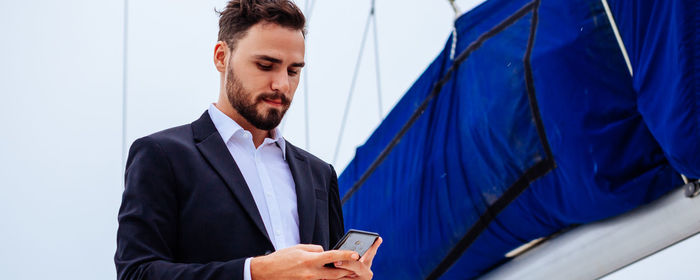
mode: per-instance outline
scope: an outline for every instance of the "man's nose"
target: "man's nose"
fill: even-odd
[[[280,71],[274,74],[271,86],[271,90],[282,93],[287,93],[289,89],[290,82],[289,80],[289,76],[286,71]]]

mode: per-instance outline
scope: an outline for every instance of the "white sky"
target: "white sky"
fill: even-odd
[[[127,91],[127,144],[137,138],[167,127],[189,122],[206,109],[206,104],[216,101],[218,91],[218,73],[214,70],[211,58],[217,30],[217,18],[213,13],[214,7],[221,9],[226,1],[212,0],[192,2],[155,0],[144,2],[131,1],[129,11],[129,35]],[[283,126],[285,137],[293,143],[334,164],[340,173],[354,155],[354,149],[364,142],[380,121],[376,80],[373,28],[369,30],[341,144],[337,161],[333,162],[338,136],[365,25],[372,3],[368,1],[316,1],[310,13],[307,41],[305,76],[308,88],[301,82]],[[402,1],[376,1],[377,36],[381,82],[383,115],[387,113],[441,50],[450,33],[454,13],[447,1],[406,0]],[[471,8],[482,1],[457,1],[461,9]],[[304,115],[307,110],[309,117],[309,136],[307,148],[307,129]],[[152,16],[156,13],[170,13],[169,20]],[[167,75],[175,79],[166,81],[157,78]],[[300,8],[306,9],[306,2],[297,1]],[[153,108],[160,113],[152,116]],[[188,65],[184,69],[176,65]],[[308,109],[304,106],[308,97]]]
[[[91,0],[0,1],[0,113],[0,279],[115,279],[115,271],[112,259],[115,249],[116,215],[121,200],[123,168],[122,136],[128,145],[137,138],[170,127],[194,121],[218,95],[218,74],[213,68],[212,55],[217,33],[217,18],[213,10],[224,6],[225,0],[167,0],[129,1],[125,20],[124,1]],[[316,1],[311,17],[307,42],[308,88],[299,87],[285,123],[284,132],[287,139],[301,147],[306,147],[305,109],[310,114],[309,151],[331,163],[371,0],[356,1]],[[454,15],[447,1],[421,0],[387,1],[377,0],[376,9],[383,110],[384,116],[440,51],[449,35]],[[362,144],[379,123],[375,74],[374,37],[370,30],[336,166],[339,173],[354,155],[354,148]],[[671,275],[664,264],[688,262],[693,253],[700,250],[699,241],[672,247],[685,248],[658,255],[662,262],[650,258],[631,267],[617,279],[635,279],[643,275]],[[481,1],[456,1],[463,12]],[[126,129],[122,132],[123,104],[126,109]],[[310,106],[304,107],[305,92]],[[298,1],[301,8],[307,3]]]

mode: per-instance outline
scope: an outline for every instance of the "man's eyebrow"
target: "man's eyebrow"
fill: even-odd
[[[283,62],[279,59],[265,55],[256,55],[255,58],[258,59],[268,61],[272,63],[274,63],[279,64]]]
[[[272,57],[265,55],[258,55],[254,57],[257,59],[264,60],[269,62],[277,64],[281,64],[282,62],[282,60]],[[296,62],[291,64],[292,67],[304,67],[305,63],[303,62]]]

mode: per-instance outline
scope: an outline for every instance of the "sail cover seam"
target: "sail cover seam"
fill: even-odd
[[[526,51],[523,58],[525,79],[530,108],[540,140],[545,152],[545,158],[531,167],[510,186],[505,191],[493,204],[489,206],[486,210],[436,267],[425,279],[437,279],[449,269],[463,254],[469,247],[488,226],[502,210],[503,210],[523,192],[527,189],[532,182],[545,175],[556,167],[547,139],[542,120],[537,103],[530,60],[537,28],[539,0],[534,0],[515,13],[525,10],[525,13],[513,20],[511,24],[523,17],[528,13],[532,11],[532,16],[529,36]]]
[[[436,97],[440,92],[443,86],[451,79],[453,74],[462,62],[466,60],[472,52],[479,48],[486,40],[496,35],[523,17],[533,9],[535,2],[539,3],[539,0],[535,0],[527,4],[521,8],[512,15],[481,35],[474,41],[463,51],[459,55],[454,61],[453,65],[446,71],[442,78],[435,83],[430,93],[416,109],[409,119],[370,165],[363,174],[344,195],[341,201],[344,205],[352,196],[364,183],[380,164],[384,161],[391,151],[408,131],[419,117],[424,113],[430,101]]]

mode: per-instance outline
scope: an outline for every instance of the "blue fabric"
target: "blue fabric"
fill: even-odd
[[[443,279],[466,279],[475,277],[505,261],[505,253],[533,239],[549,235],[572,225],[591,222],[622,213],[655,199],[681,184],[678,170],[692,177],[700,177],[700,111],[698,88],[698,5],[695,0],[677,1],[611,1],[611,7],[631,59],[635,75],[630,75],[600,0],[573,0],[569,1],[543,1],[538,8],[539,18],[531,60],[535,95],[545,134],[545,141],[539,138],[526,86],[523,62],[533,15],[529,14],[486,41],[461,64],[454,75],[385,160],[343,207],[346,227],[378,232],[385,240],[372,266],[377,279],[425,279],[482,216],[492,215],[493,219],[448,271],[443,275]],[[365,144],[358,148],[355,157],[338,179],[340,195],[345,194],[397,133],[454,61],[449,58],[451,38],[444,49],[398,103]],[[457,55],[480,36],[529,2],[522,0],[490,0],[458,19]],[[547,159],[546,147],[550,147],[555,166],[551,171],[535,180],[498,214],[487,211],[529,169]]]
[[[700,143],[698,139],[700,124],[700,35],[697,34],[700,29],[700,1],[629,1],[609,0],[611,8],[620,29],[620,33],[630,57],[634,73],[633,86],[638,95],[638,109],[654,137],[663,147],[665,155],[676,169],[688,176],[700,179]]]

